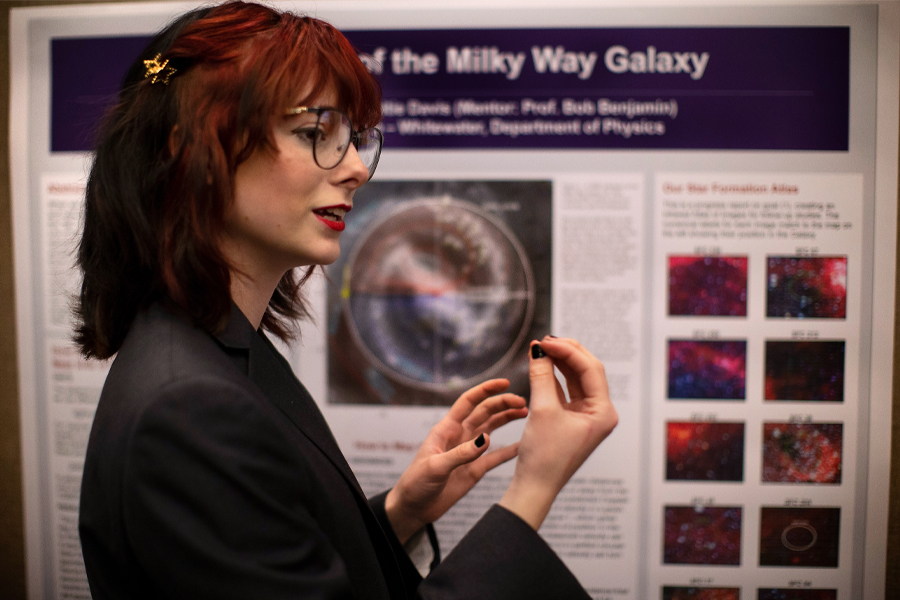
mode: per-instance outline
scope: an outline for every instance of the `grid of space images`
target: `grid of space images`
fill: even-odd
[[[747,377],[762,377],[762,407],[783,403],[802,403],[813,410],[816,403],[843,403],[846,342],[841,339],[791,339],[790,330],[800,320],[847,319],[847,256],[765,256],[765,310],[765,320],[785,320],[785,338],[765,339],[761,349],[763,373],[748,373],[748,344],[746,339],[667,339],[667,402],[694,401],[730,403],[747,401]],[[760,444],[754,443],[760,433],[747,431],[746,423],[735,418],[731,422],[691,420],[667,420],[665,479],[669,482],[749,482],[758,477],[760,484],[841,485],[844,424],[827,418],[820,422],[813,417],[797,422],[764,414]],[[760,566],[838,568],[841,508],[805,505],[801,506],[759,506],[759,532],[749,532],[742,526],[749,506],[671,505],[663,506],[663,563],[667,565],[741,565],[741,535],[758,535],[758,556],[743,560]],[[748,312],[748,256],[668,255],[667,317],[747,318]],[[662,600],[738,600],[740,587],[666,586],[661,589]],[[837,589],[783,589],[758,587],[757,600],[836,600]],[[753,448],[761,447],[761,474],[744,473],[746,441],[752,435]]]

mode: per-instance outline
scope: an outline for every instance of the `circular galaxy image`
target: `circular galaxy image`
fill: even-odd
[[[503,223],[474,204],[447,198],[407,202],[372,225],[356,246],[344,270],[342,285],[343,309],[352,333],[373,365],[390,378],[415,386],[441,388],[451,382],[465,388],[487,378],[503,367],[522,342],[530,326],[534,303],[534,285],[532,271],[519,241]]]
[[[464,390],[497,376],[510,380],[509,392],[528,395],[528,347],[530,339],[538,339],[550,331],[552,252],[552,184],[548,181],[399,180],[370,182],[356,193],[340,242],[342,251],[337,261],[325,269],[327,298],[328,403],[432,406],[452,404]]]

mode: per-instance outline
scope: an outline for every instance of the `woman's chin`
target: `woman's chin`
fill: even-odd
[[[303,266],[327,266],[337,261],[340,256],[340,247],[335,243],[335,248],[321,251],[309,256],[304,257]]]

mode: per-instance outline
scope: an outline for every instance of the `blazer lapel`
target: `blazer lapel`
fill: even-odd
[[[312,443],[318,447],[341,473],[355,491],[365,501],[365,496],[356,478],[339,448],[324,418],[312,397],[296,378],[287,363],[261,334],[254,334],[250,340],[249,377],[260,389],[268,399],[280,409]]]
[[[294,375],[289,364],[263,335],[255,330],[237,306],[232,303],[232,312],[224,330],[215,336],[228,351],[236,367],[247,375],[268,400],[281,410],[294,424],[327,458],[341,474],[356,495],[362,516],[368,527],[373,548],[392,598],[401,598],[405,596],[407,587],[388,538],[371,509],[367,499],[341,451],[315,401]]]
[[[214,336],[226,350],[238,370],[246,374],[268,400],[281,410],[295,425],[329,460],[342,475],[365,504],[366,498],[356,478],[339,448],[323,416],[309,393],[295,377],[290,366],[263,334],[256,331],[237,306],[232,302],[230,315],[224,329]]]
[[[363,518],[368,524],[371,542],[392,598],[400,598],[406,595],[406,585],[396,557],[386,534],[375,517],[357,480],[341,451],[315,401],[294,375],[288,363],[262,334],[254,334],[250,343],[249,378],[257,385],[267,398],[283,412],[313,444],[317,446],[340,472],[356,494]]]

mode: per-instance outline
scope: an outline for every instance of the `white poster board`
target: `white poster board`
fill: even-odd
[[[372,493],[391,485],[462,382],[499,374],[520,383],[524,343],[547,332],[579,338],[606,363],[620,425],[563,491],[541,532],[596,599],[692,598],[711,588],[725,598],[777,598],[780,590],[801,590],[804,598],[883,598],[888,488],[896,219],[900,7],[895,1],[863,5],[710,3],[705,5],[509,4],[499,1],[446,8],[387,2],[284,4],[326,19],[345,30],[384,79],[386,147],[375,180],[359,191],[331,284],[315,278],[308,287],[317,321],[305,330],[302,345],[285,351],[328,419],[363,488]],[[68,296],[78,283],[71,266],[89,153],[83,148],[85,123],[69,129],[62,58],[80,43],[146,37],[193,3],[14,8],[11,20],[13,208],[29,594],[31,598],[89,598],[77,537],[77,505],[84,446],[107,365],[82,361],[69,340]],[[389,215],[410,220],[390,251],[417,257],[409,238],[436,213],[448,239],[509,260],[485,269],[491,285],[474,291],[412,288],[390,296],[342,283],[341,273],[386,250],[376,242]],[[503,490],[513,470],[508,464],[496,470],[436,525],[445,553]],[[403,320],[390,315],[411,309],[429,323],[428,361],[405,347]],[[486,338],[498,341],[478,362],[456,364],[449,348],[471,349]],[[393,274],[376,270],[368,284],[376,287]],[[516,439],[515,425],[493,443]]]

